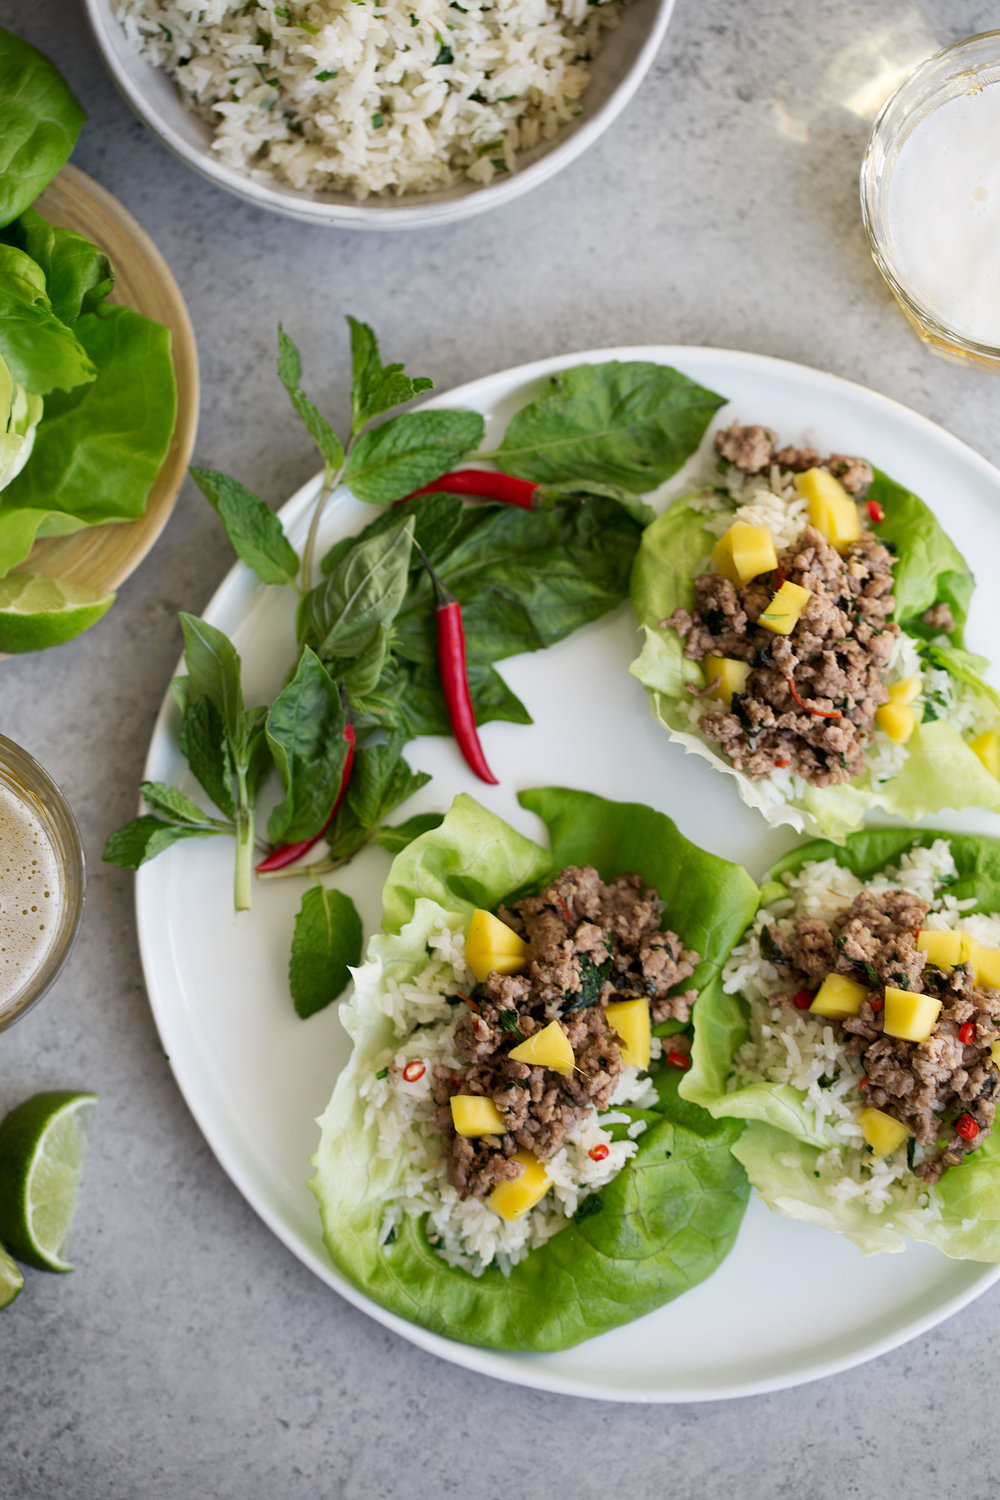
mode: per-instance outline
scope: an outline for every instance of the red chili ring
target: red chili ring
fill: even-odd
[[[792,1000],[793,1005],[796,1009],[804,1011],[809,1009],[813,1000],[813,993],[807,989],[801,989],[793,995]]]
[[[671,1051],[666,1054],[665,1062],[671,1067],[685,1072],[691,1065],[691,1059],[687,1054],[676,1051]]]
[[[402,1070],[402,1077],[405,1082],[412,1083],[417,1081],[426,1073],[426,1065],[422,1060],[416,1059],[408,1063]]]
[[[955,1126],[956,1131],[961,1138],[966,1141],[971,1141],[976,1139],[979,1133],[979,1126],[970,1114],[966,1112],[960,1115],[957,1120]]]
[[[609,1156],[609,1148],[606,1144],[600,1143],[590,1149],[588,1153],[589,1157],[596,1162],[604,1161]]]

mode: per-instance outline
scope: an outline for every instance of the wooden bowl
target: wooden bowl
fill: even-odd
[[[109,300],[125,305],[170,328],[178,398],[177,418],[168,454],[148,498],[144,516],[136,520],[90,526],[70,535],[39,540],[24,563],[22,569],[109,591],[115,590],[139,564],[165,526],[185,476],[196,433],[199,392],[197,356],[194,337],[184,300],[163,258],[141,226],[110,193],[83,172],[67,164],[32,205],[50,222],[80,232],[107,252],[115,271],[115,286]]]

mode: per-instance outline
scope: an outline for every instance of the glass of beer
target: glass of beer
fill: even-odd
[[[52,985],[68,957],[81,921],[85,894],[85,861],[79,830],[70,808],[57,785],[35,759],[10,740],[0,734],[0,1031],[19,1019]]]

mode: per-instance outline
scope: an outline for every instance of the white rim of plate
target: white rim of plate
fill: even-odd
[[[577,159],[619,116],[641,85],[665,36],[676,0],[647,0],[658,8],[656,18],[630,69],[602,106],[570,135],[555,144],[541,158],[502,181],[464,191],[460,196],[398,206],[326,201],[288,187],[282,191],[242,174],[198,150],[149,106],[145,95],[120,62],[112,35],[119,25],[105,0],[84,0],[89,26],[106,68],[125,101],[167,149],[201,176],[254,206],[314,225],[370,231],[441,227],[505,204],[535,188]]]
[[[944,1322],[975,1300],[1000,1279],[1000,1265],[985,1265],[980,1276],[932,1311],[864,1347],[778,1375],[740,1383],[728,1388],[692,1386],[681,1391],[645,1386],[623,1389],[534,1368],[532,1355],[497,1351],[454,1341],[401,1318],[370,1299],[298,1239],[257,1190],[233,1153],[205,1119],[205,1113],[186,1087],[169,1036],[171,1010],[160,989],[143,936],[142,870],[135,880],[136,919],[143,971],[153,1017],[178,1087],[193,1118],[224,1171],[269,1229],[303,1264],[356,1308],[418,1347],[450,1362],[511,1384],[589,1399],[639,1404],[688,1404],[753,1396],[791,1388],[846,1371],[884,1355]],[[775,357],[707,346],[640,345],[589,350],[547,358],[483,376],[420,403],[418,409],[461,404],[483,409],[477,395],[483,386],[501,379],[517,389],[573,365],[615,360],[646,360],[683,369],[685,358],[707,357],[722,363],[843,389],[845,393],[883,407],[897,419],[951,452],[995,485],[1000,499],[1000,472],[969,445],[905,405],[846,378]],[[233,594],[252,584],[245,565],[236,561],[208,602],[202,614],[207,619]],[[317,475],[296,491],[278,512],[291,532],[316,489]],[[151,778],[156,745],[166,733],[172,702],[168,688],[156,720],[143,775]]]

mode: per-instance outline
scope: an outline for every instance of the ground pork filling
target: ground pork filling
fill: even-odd
[[[904,889],[876,892],[864,890],[832,917],[800,916],[790,932],[781,933],[772,925],[760,929],[760,952],[776,969],[783,987],[772,996],[772,1004],[788,1011],[805,1005],[805,991],[814,991],[828,974],[839,973],[869,987],[857,1015],[832,1024],[840,1027],[845,1053],[860,1060],[864,1102],[902,1122],[924,1152],[914,1174],[932,1184],[992,1133],[1000,1076],[989,1045],[1000,1037],[1000,990],[976,986],[973,967],[935,968],[915,943],[930,910],[930,902]],[[884,1032],[884,992],[886,985],[939,998],[943,1007],[927,1040],[913,1043]]]
[[[889,620],[894,609],[891,552],[868,530],[841,554],[814,527],[809,527],[779,555],[777,568],[738,587],[715,571],[695,579],[695,610],[679,609],[664,623],[684,638],[684,656],[701,662],[710,653],[752,664],[743,692],[734,695],[729,709],[709,709],[698,718],[702,734],[719,744],[735,767],[756,778],[785,769],[820,787],[849,781],[865,771],[864,751],[872,742],[876,711],[889,697],[882,680],[896,648],[900,628]],[[823,461],[812,449],[776,449],[774,436],[764,428],[733,426],[716,437],[717,452],[743,473],[756,473],[776,464],[788,471],[825,466],[852,494],[864,493],[873,473],[865,461],[835,454]],[[810,597],[790,635],[782,636],[757,623],[779,586],[787,580],[809,590]]]
[[[434,1119],[446,1142],[448,1179],[462,1197],[485,1199],[500,1181],[517,1179],[525,1170],[513,1154],[524,1148],[544,1162],[560,1150],[569,1132],[591,1112],[607,1109],[624,1068],[621,1040],[607,1019],[606,1006],[613,1001],[640,997],[649,1001],[653,1024],[670,1019],[687,1022],[696,993],[690,989],[676,991],[698,966],[699,954],[685,948],[675,933],[660,929],[664,905],[655,891],[645,888],[638,874],[626,874],[605,885],[592,867],[568,867],[543,892],[500,911],[500,918],[527,940],[526,967],[520,974],[502,975],[494,971],[459,1002],[469,1007],[455,1031],[455,1048],[464,1068],[434,1067]],[[569,1075],[511,1059],[511,1050],[555,1020],[573,1047],[574,1069]],[[456,1095],[484,1095],[493,1101],[505,1127],[504,1134],[468,1138],[455,1134],[449,1100]],[[678,1035],[671,1043],[686,1051],[687,1039]]]

